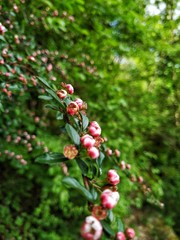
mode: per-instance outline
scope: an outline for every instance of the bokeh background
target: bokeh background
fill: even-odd
[[[120,170],[121,182],[119,188],[121,195],[121,200],[114,210],[126,222],[135,228],[139,240],[176,240],[180,234],[179,228],[180,209],[179,205],[180,193],[180,169],[179,165],[180,153],[180,127],[179,123],[180,105],[180,83],[179,79],[180,65],[179,55],[180,51],[179,37],[180,29],[179,21],[180,6],[177,0],[110,0],[106,1],[96,0],[12,0],[0,1],[0,22],[7,30],[0,32],[0,240],[48,239],[53,240],[73,240],[80,239],[79,228],[88,212],[85,200],[77,195],[75,191],[67,189],[61,182],[64,176],[62,169],[58,166],[44,166],[35,162],[35,158],[45,151],[62,152],[64,145],[68,140],[62,130],[62,124],[60,120],[42,99],[43,89],[39,84],[36,76],[43,78],[53,86],[60,87],[60,82],[71,83],[75,89],[75,94],[88,103],[87,113],[90,118],[99,122],[102,128],[103,133],[108,139],[109,148],[121,150],[121,159],[131,164],[132,175],[142,175],[146,184],[152,190],[152,194],[146,196],[136,183],[130,182]],[[67,164],[70,174],[78,178],[78,168],[72,160]],[[112,162],[105,163],[110,167]]]

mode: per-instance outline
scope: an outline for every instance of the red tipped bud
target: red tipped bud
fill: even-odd
[[[84,135],[82,138],[81,136],[81,141],[82,145],[86,148],[90,148],[94,146],[95,142],[95,141],[92,136],[91,136],[88,134]]]
[[[81,229],[81,235],[84,239],[89,240],[96,240],[100,239],[100,238],[102,234],[102,226],[100,222],[94,217],[93,216],[90,216],[86,217],[85,221],[82,226]]]
[[[114,192],[109,189],[107,189],[103,191],[101,195],[101,202],[102,206],[108,209],[111,209],[115,207],[118,202],[118,201],[120,197],[119,193],[118,192]]]
[[[99,125],[96,121],[92,121],[94,122],[91,122],[89,128],[88,127],[89,132],[93,137],[97,137],[101,135],[101,129]]]
[[[98,158],[100,154],[98,149],[96,147],[92,147],[87,150],[88,151],[88,155],[93,159],[94,159]]]
[[[134,238],[135,236],[135,232],[133,228],[127,228],[125,232],[126,237],[130,240]]]
[[[116,171],[117,170],[109,170],[107,175],[108,179],[108,182],[112,185],[116,185],[120,182],[120,178]]]
[[[79,107],[76,102],[72,102],[67,106],[67,110],[68,114],[73,115],[77,114],[79,110]]]
[[[59,98],[63,100],[65,97],[66,99],[67,93],[66,91],[62,89],[63,90],[58,90],[56,93]]]
[[[126,240],[126,238],[123,232],[118,232],[116,235],[116,240]]]
[[[66,89],[69,94],[73,94],[74,93],[74,89],[72,85],[70,84],[66,84],[65,89],[66,87]]]

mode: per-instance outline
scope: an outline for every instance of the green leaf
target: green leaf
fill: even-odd
[[[97,165],[99,169],[99,175],[103,174],[102,173],[102,163],[105,157],[104,153],[100,152],[100,155],[96,160]]]
[[[93,197],[94,201],[96,201],[98,196],[98,194],[94,187],[91,189],[91,193]]]
[[[43,95],[39,95],[38,97],[39,99],[48,100],[52,100],[52,97],[51,96]]]
[[[3,112],[4,112],[4,108],[1,102],[0,103],[0,111]]]
[[[0,40],[4,41],[5,42],[6,42],[5,38],[1,35],[0,36]]]
[[[47,87],[51,89],[52,89],[48,82],[40,77],[37,76],[37,77],[41,82],[42,83]]]
[[[66,161],[68,160],[63,154],[59,153],[56,153],[51,152],[47,153],[44,153],[44,154],[40,156],[35,159],[35,162],[38,162],[44,164],[54,164]]]
[[[58,110],[58,107],[55,105],[50,104],[46,104],[45,107],[46,108],[53,109],[54,110]]]
[[[76,145],[79,145],[80,143],[80,137],[78,133],[71,125],[67,123],[65,126],[65,128],[69,136]]]
[[[86,129],[89,124],[89,121],[88,117],[84,115],[84,114],[80,112],[82,119],[82,125],[83,131]]]
[[[108,210],[107,213],[108,211],[108,217],[111,222],[112,222],[114,218],[112,210]]]
[[[64,116],[63,113],[59,112],[57,112],[56,117],[57,120],[62,120]]]
[[[84,187],[74,178],[70,177],[65,177],[62,182],[66,185],[73,188],[77,190],[85,197],[90,201],[93,201],[93,197],[91,193]]]
[[[86,176],[88,172],[88,166],[84,161],[80,159],[76,159],[76,161],[78,165],[81,170],[82,174]]]
[[[118,232],[121,231],[119,232],[124,232],[124,227],[123,223],[121,219],[117,219],[117,224]]]
[[[114,236],[115,236],[115,232],[114,231],[108,223],[104,221],[101,221],[101,223],[104,229],[109,235]]]

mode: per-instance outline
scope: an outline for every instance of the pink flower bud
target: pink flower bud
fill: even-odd
[[[113,155],[112,154],[112,150],[108,148],[106,151],[107,156]]]
[[[69,94],[73,94],[74,93],[74,89],[72,85],[70,84],[66,84],[65,89],[66,87],[66,89]]]
[[[87,134],[81,137],[81,141],[82,145],[86,148],[90,148],[94,146],[95,142],[95,138],[94,140],[93,137],[91,135]]]
[[[112,185],[116,185],[120,182],[120,178],[116,171],[117,170],[109,170],[107,175],[108,179],[108,182]]]
[[[0,64],[3,65],[5,64],[4,59],[0,59]]]
[[[133,175],[130,176],[130,181],[132,182],[136,182],[136,177]]]
[[[126,164],[126,169],[130,170],[131,169],[131,165],[130,164]]]
[[[117,149],[116,148],[114,152],[116,157],[119,157],[121,153],[119,153],[121,152]]]
[[[72,102],[67,106],[67,110],[66,108],[68,114],[73,115],[77,114],[79,110],[79,107],[76,102]]]
[[[118,232],[116,235],[116,240],[126,240],[126,238],[123,232]]]
[[[135,236],[135,232],[133,228],[127,228],[125,232],[126,237],[130,240],[134,238]]]
[[[105,208],[110,209],[114,208],[118,202],[118,201],[120,197],[119,193],[118,192],[114,192],[109,189],[107,189],[103,191],[101,195],[101,203]]]
[[[40,121],[40,119],[37,115],[34,119],[35,123],[41,122]]]
[[[142,176],[139,176],[138,179],[138,181],[140,184],[144,182],[142,181],[144,181]]]
[[[65,97],[66,99],[67,93],[66,91],[62,89],[63,90],[58,90],[56,93],[59,98],[63,100]]]
[[[27,161],[23,159],[20,160],[20,161],[22,165],[27,165]]]
[[[126,169],[126,165],[124,161],[121,161],[120,166],[121,169],[124,170]]]
[[[92,147],[87,150],[88,151],[88,155],[93,159],[94,159],[98,158],[100,154],[98,149],[96,147]]]
[[[54,66],[50,63],[51,64],[48,64],[47,68],[46,68],[48,72],[52,71],[53,67]]]
[[[97,137],[101,135],[101,129],[99,125],[96,121],[92,121],[94,122],[91,122],[89,128],[88,127],[89,132],[93,137]]]
[[[79,98],[76,98],[75,101],[78,105],[80,110],[81,108],[82,110],[83,105],[83,101]]]
[[[94,217],[93,216],[90,216],[86,217],[85,221],[82,226],[81,229],[81,235],[84,239],[89,240],[96,240],[100,239],[100,238],[102,234],[102,226],[100,222]]]
[[[2,24],[1,22],[0,24],[0,35],[4,35],[4,34],[7,30],[6,29]]]

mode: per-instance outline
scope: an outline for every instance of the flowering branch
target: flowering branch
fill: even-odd
[[[64,184],[79,191],[87,200],[88,208],[91,213],[85,220],[81,228],[81,234],[84,239],[91,240],[97,240],[101,238],[103,232],[111,238],[119,240],[129,239],[133,239],[135,235],[134,229],[128,228],[124,233],[124,228],[121,220],[117,218],[117,222],[120,222],[116,228],[116,233],[111,227],[108,220],[112,221],[110,214],[112,215],[112,210],[117,204],[120,198],[117,186],[120,182],[120,177],[115,169],[108,170],[105,180],[100,179],[103,172],[103,162],[106,157],[115,156],[114,161],[118,166],[122,165],[117,161],[121,153],[116,149],[113,154],[112,149],[106,148],[104,142],[107,140],[101,136],[101,126],[95,121],[90,122],[86,114],[87,105],[82,99],[73,97],[74,91],[72,84],[61,83],[62,88],[54,91],[49,84],[44,79],[38,78],[40,82],[44,85],[46,92],[52,97],[51,101],[58,106],[60,119],[64,121],[64,126],[67,134],[73,143],[64,147],[63,154],[57,153],[46,153],[38,157],[35,161],[42,163],[61,163],[61,166],[64,166],[64,162],[75,159],[80,169],[83,180],[84,186],[83,186],[74,178],[66,176],[63,181]]]

